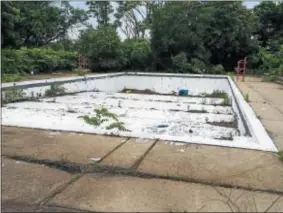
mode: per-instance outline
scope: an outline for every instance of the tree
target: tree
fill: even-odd
[[[253,51],[256,46],[256,42],[251,37],[252,33],[256,30],[256,20],[251,12],[243,6],[241,2],[169,2],[154,10],[153,15],[152,32],[152,49],[158,69],[165,69],[172,66],[172,58],[182,52],[186,54],[187,60],[190,65],[185,67],[192,67],[200,72],[209,72],[211,66],[221,64],[227,69],[231,70],[236,64],[238,59],[247,55]],[[207,69],[204,68],[206,64]]]
[[[128,61],[125,65],[126,68],[137,69],[144,70],[151,67],[152,63],[150,43],[148,40],[141,38],[133,38],[131,39],[127,39],[122,43],[122,47],[124,58]]]
[[[89,12],[97,19],[98,25],[99,26],[100,26],[104,25],[109,24],[110,19],[109,16],[113,11],[113,6],[112,8],[111,2],[107,1],[87,1],[86,3],[89,7]]]
[[[279,44],[283,44],[283,3],[281,2],[276,3],[271,1],[265,1],[267,2],[262,2],[253,9],[259,20],[260,27],[257,33],[258,37],[258,38],[261,42],[263,47],[265,47],[269,45],[272,48],[277,47],[275,51],[280,49],[279,48]]]
[[[105,25],[95,29],[90,28],[82,32],[77,45],[79,48],[80,53],[90,58],[90,63],[92,71],[101,70],[108,70],[120,68],[123,66],[121,43],[119,36],[118,36],[115,28],[116,27]]]
[[[145,33],[147,29],[150,29],[151,20],[151,16],[155,2],[145,1],[119,1],[116,13],[114,15],[116,18],[115,23],[116,27],[120,27],[121,31],[124,33],[127,38],[143,38],[145,37]]]
[[[2,6],[2,12],[1,21],[8,24],[2,25],[2,47],[7,47],[18,48],[23,46],[28,47],[37,47],[45,45],[57,39],[64,38],[71,27],[84,22],[87,18],[85,11],[73,8],[68,2],[62,2],[60,7],[53,5],[52,2],[44,1],[32,1],[30,2],[1,2]]]

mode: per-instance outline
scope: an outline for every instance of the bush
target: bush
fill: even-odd
[[[260,68],[261,69],[262,69],[265,75],[265,80],[271,81],[275,81],[278,80],[279,77],[283,76],[283,45],[281,45],[280,50],[276,52],[272,53],[271,52],[266,50],[262,51],[262,64]]]
[[[1,81],[2,83],[15,82],[25,80],[25,77],[21,75],[15,74],[3,74],[1,77]]]
[[[123,53],[121,47],[121,42],[116,30],[113,26],[107,26],[103,26],[96,29],[89,29],[82,33],[78,42],[78,45],[81,53],[87,56],[90,60],[90,68],[92,71],[103,70],[115,70],[124,67],[124,62],[122,58]]]
[[[220,64],[215,66],[214,66],[212,70],[213,74],[225,74],[225,72],[224,67]]]
[[[50,72],[54,70],[63,69],[71,69],[77,66],[77,54],[75,53],[64,51],[56,51],[51,49],[37,48],[30,49],[22,48],[18,50],[3,49],[1,58],[2,60],[2,73],[7,74],[18,74],[29,73],[32,71],[36,73],[45,72]]]
[[[182,52],[176,55],[177,56],[172,56],[171,58],[172,62],[172,66],[174,71],[183,73],[190,72],[191,68],[190,65],[187,60],[187,56],[186,53]]]
[[[126,62],[125,64],[125,68],[138,69],[145,70],[152,65],[152,55],[150,46],[150,42],[149,42],[145,39],[140,38],[136,38],[134,39],[127,39],[122,43],[123,57],[123,58]]]

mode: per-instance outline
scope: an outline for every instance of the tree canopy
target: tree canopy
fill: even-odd
[[[2,35],[1,33],[2,49],[39,48],[50,48],[57,51],[63,50],[75,52],[88,57],[93,71],[104,70],[136,69],[143,70],[201,73],[220,73],[224,71],[233,71],[238,60],[247,56],[250,71],[261,73],[269,70],[267,64],[274,60],[276,61],[282,50],[283,38],[283,2],[261,2],[252,9],[246,8],[242,2],[210,1],[189,2],[185,1],[121,1],[117,2],[101,1],[88,1],[84,3],[89,7],[87,11],[73,7],[69,2],[56,3],[52,2],[21,2],[1,1],[1,7]],[[79,25],[87,25],[77,38],[70,38],[70,29],[77,27]],[[88,23],[90,16],[96,20],[97,25],[92,26]],[[283,66],[274,64],[278,73]],[[9,54],[6,58],[10,60],[13,54]]]

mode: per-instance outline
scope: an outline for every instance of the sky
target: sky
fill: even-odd
[[[88,10],[88,6],[85,3],[85,1],[71,1],[70,4],[75,7],[85,10]],[[259,1],[244,1],[244,3],[243,3],[246,7],[250,9],[254,7],[255,6],[261,2]],[[74,29],[69,32],[69,36],[73,39],[76,39],[79,35],[79,29]],[[88,22],[92,24],[94,28],[97,25],[96,20],[94,18],[90,18]],[[124,34],[118,29],[118,34],[123,41],[126,38]],[[114,18],[115,17],[110,17],[110,20],[113,20]],[[83,29],[82,27],[81,29]]]

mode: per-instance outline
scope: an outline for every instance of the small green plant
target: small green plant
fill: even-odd
[[[212,94],[208,95],[208,97],[220,98],[223,99],[223,103],[221,103],[225,106],[231,106],[231,100],[229,96],[226,92],[218,90],[214,90]]]
[[[49,87],[51,88],[45,91],[45,96],[49,97],[53,97],[57,95],[61,95],[65,93],[65,89],[64,87],[57,84],[53,84]]]
[[[75,68],[71,71],[74,73],[80,76],[82,76],[87,75],[90,71],[88,69],[80,68]]]
[[[113,120],[118,121],[117,115],[116,114],[109,111],[107,110],[109,109],[103,108],[101,109],[95,109],[94,111],[96,112],[96,116],[99,118],[104,117],[112,118]]]
[[[130,131],[124,127],[124,122],[116,122],[114,123],[113,123],[106,127],[107,131],[108,130],[116,128],[120,131]]]
[[[283,161],[283,150],[280,150],[278,153],[278,155],[281,161]]]
[[[23,99],[25,94],[22,89],[19,89],[14,88],[10,89],[4,92],[4,103],[7,103],[21,100]]]
[[[249,94],[247,92],[244,96],[244,98],[246,102],[250,102],[249,98]]]
[[[95,117],[90,117],[86,115],[84,116],[79,116],[79,118],[83,118],[85,122],[91,125],[95,126],[99,126],[104,122],[109,120],[107,119],[102,119],[101,117],[93,116]]]

